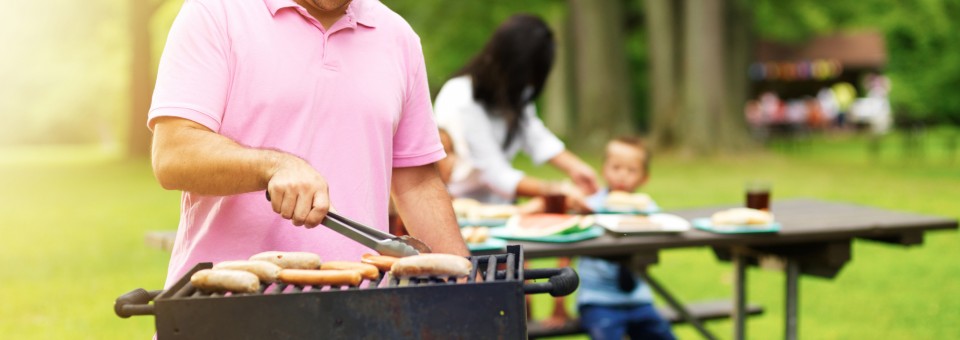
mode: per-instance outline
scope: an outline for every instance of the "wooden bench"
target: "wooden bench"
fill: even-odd
[[[733,313],[733,304],[732,300],[718,300],[714,301],[703,301],[684,305],[693,316],[702,321],[730,318]],[[527,326],[529,339],[535,339],[549,337],[581,334],[585,334],[585,330],[580,325],[579,319],[573,319],[559,328],[547,328],[537,321],[529,322]],[[669,307],[658,307],[657,309],[661,316],[672,324],[681,324],[687,321]],[[764,311],[763,307],[753,304],[747,304],[747,315],[761,315]]]

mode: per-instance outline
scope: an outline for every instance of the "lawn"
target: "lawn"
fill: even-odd
[[[0,334],[9,339],[147,339],[153,332],[152,317],[136,317],[124,320],[113,315],[112,302],[117,296],[138,286],[153,290],[162,286],[168,254],[145,246],[142,235],[149,230],[174,229],[178,221],[179,193],[164,191],[155,183],[147,161],[120,161],[111,153],[92,148],[33,148],[29,149],[0,149],[0,221],[0,269]],[[806,142],[777,144],[765,152],[697,159],[676,155],[655,155],[650,183],[645,189],[666,209],[742,201],[742,183],[749,178],[766,178],[774,182],[773,198],[812,197],[960,218],[960,162],[952,161],[944,137],[953,131],[933,131],[922,137],[921,149],[905,149],[899,135],[885,137],[878,155],[867,153],[867,139],[848,135],[822,136]],[[955,231],[928,233],[923,245],[909,248],[856,240],[852,260],[834,280],[804,277],[801,281],[800,336],[812,339],[880,338],[940,339],[957,337],[956,324],[960,321],[960,237]],[[685,301],[730,297],[731,291],[731,266],[716,260],[708,248],[665,251],[651,272]],[[766,307],[766,314],[749,319],[749,338],[782,338],[783,274],[751,268],[749,272],[749,300]],[[709,328],[725,338],[731,333],[730,321],[708,322]],[[547,299],[539,296],[533,310],[536,318],[547,314]],[[675,327],[680,338],[698,339],[690,327]],[[523,159],[519,165],[546,176],[557,176],[556,172],[532,169]],[[594,164],[598,155],[585,155]],[[539,266],[551,265],[550,261],[540,261]]]

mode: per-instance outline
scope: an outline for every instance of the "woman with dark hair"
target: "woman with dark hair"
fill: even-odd
[[[534,101],[541,93],[553,63],[556,46],[550,29],[540,18],[529,15],[515,15],[499,26],[484,48],[470,62],[442,87],[434,103],[438,125],[448,132],[453,142],[457,157],[448,186],[450,193],[456,197],[472,198],[485,203],[509,203],[520,197],[531,197],[562,194],[567,195],[567,204],[572,208],[587,208],[583,196],[597,191],[596,174],[592,168],[566,149],[563,143],[547,129],[537,115]],[[537,164],[549,163],[567,174],[576,186],[560,185],[525,175],[510,164],[521,149]]]

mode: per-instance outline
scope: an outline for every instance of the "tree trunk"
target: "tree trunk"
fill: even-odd
[[[712,153],[722,148],[720,136],[726,135],[725,130],[729,124],[724,123],[728,109],[725,87],[725,76],[724,23],[725,13],[723,0],[711,0],[709,1],[689,1],[685,9],[685,55],[683,59],[685,76],[682,126],[685,149],[697,154],[705,154]]]
[[[542,115],[547,126],[555,135],[562,137],[574,137],[569,135],[568,127],[570,123],[570,119],[574,104],[572,88],[573,82],[571,75],[570,54],[572,50],[569,28],[569,15],[564,11],[557,11],[556,15],[550,18],[553,28],[557,45],[555,61],[544,90],[543,107]]]
[[[646,0],[647,20],[650,44],[651,90],[651,143],[659,149],[677,149],[694,154],[708,154],[718,152],[739,150],[750,144],[749,135],[743,113],[743,106],[746,100],[748,81],[746,75],[752,47],[750,13],[743,0],[692,0],[682,1],[660,0]]]
[[[146,126],[147,116],[150,105],[154,84],[150,29],[149,25],[151,17],[156,10],[156,1],[133,0],[128,2],[130,13],[128,20],[131,46],[130,93],[130,116],[127,141],[127,157],[132,158],[150,157],[150,150],[151,135]]]
[[[628,74],[628,63],[624,49],[623,16],[622,3],[618,0],[568,0],[569,10],[572,20],[572,38],[574,42],[573,56],[575,65],[576,120],[576,131],[571,132],[578,137],[574,140],[578,149],[598,150],[608,139],[617,135],[633,132],[631,120],[631,105]]]
[[[661,149],[668,149],[676,146],[682,139],[679,120],[683,78],[683,72],[679,56],[682,56],[683,37],[682,32],[682,19],[680,8],[683,2],[679,0],[646,0],[646,19],[649,45],[650,85],[650,127],[651,135],[649,141],[654,148]]]
[[[728,149],[740,149],[752,147],[754,143],[749,136],[744,110],[749,94],[749,79],[747,75],[753,52],[753,19],[749,4],[746,0],[729,0],[726,13],[727,37],[727,79],[726,83],[728,106],[727,116],[724,120],[729,126],[722,130],[732,134],[727,136],[723,136],[724,144]]]

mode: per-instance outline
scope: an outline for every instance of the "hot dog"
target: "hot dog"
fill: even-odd
[[[361,274],[355,270],[313,270],[291,269],[283,269],[279,275],[279,280],[285,283],[303,285],[323,285],[340,286],[344,285],[357,286],[362,282]]]
[[[197,272],[191,276],[191,284],[195,287],[203,291],[210,292],[221,292],[228,291],[233,292],[250,293],[258,291],[260,287],[260,281],[256,275],[246,271],[226,269],[204,269]]]
[[[373,265],[383,272],[387,272],[391,270],[392,265],[396,262],[398,258],[390,256],[380,255],[367,254],[363,254],[362,257],[361,262]]]
[[[320,267],[321,263],[321,258],[317,254],[306,252],[290,252],[268,251],[254,255],[249,258],[252,261],[265,261],[273,263],[284,269],[316,269]]]
[[[261,282],[270,283],[275,282],[281,269],[279,266],[273,263],[265,261],[244,261],[226,261],[218,263],[212,267],[215,269],[229,269],[246,271],[256,275]]]
[[[391,269],[392,275],[396,277],[427,276],[448,276],[459,277],[468,276],[472,268],[472,263],[467,259],[463,257],[449,254],[421,254],[398,259],[393,265]]]
[[[362,278],[369,280],[376,280],[379,276],[380,272],[376,266],[370,264],[344,261],[330,261],[322,263],[320,270],[353,270],[359,272]]]

